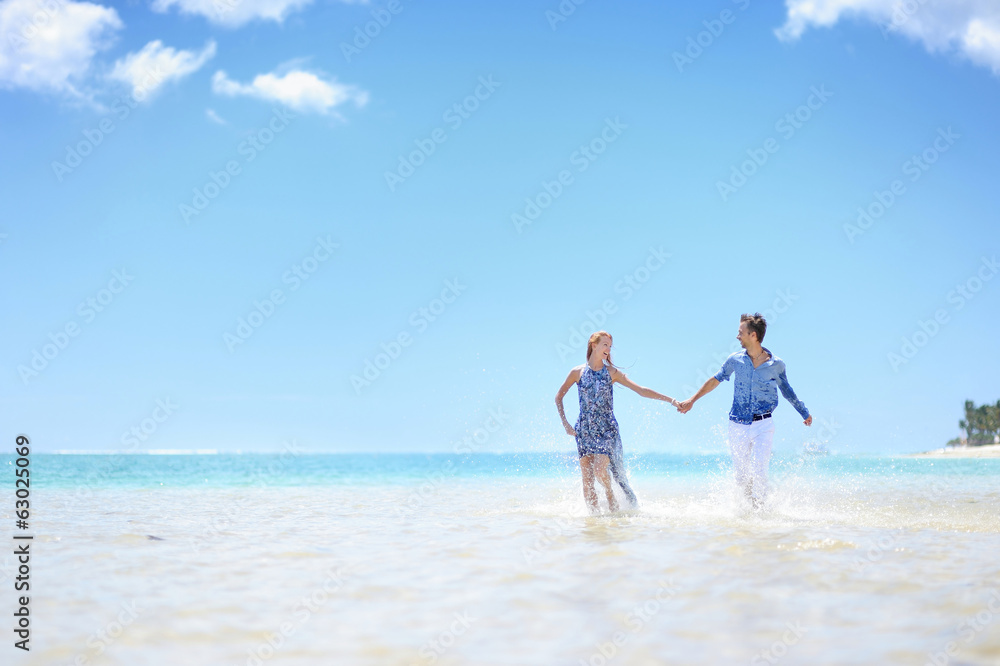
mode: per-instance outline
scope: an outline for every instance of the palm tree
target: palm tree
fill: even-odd
[[[1000,434],[1000,400],[998,400],[996,404],[988,409],[990,415],[988,427],[990,432],[993,436],[991,441],[996,442],[997,440],[997,435]]]
[[[977,438],[977,445],[989,444],[993,444],[993,433],[990,427],[990,423],[992,415],[992,406],[984,404],[980,406],[976,409],[978,435]]]
[[[966,440],[969,446],[976,446],[994,443],[1000,430],[1000,401],[995,405],[984,404],[976,407],[973,401],[967,400],[964,405],[966,418],[959,421],[959,427],[966,431]]]
[[[973,445],[973,433],[975,430],[975,406],[973,400],[966,400],[964,406],[965,418],[959,421],[959,428],[966,431],[966,440],[969,445]]]

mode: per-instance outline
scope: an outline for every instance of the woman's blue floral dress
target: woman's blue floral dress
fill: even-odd
[[[620,438],[618,424],[613,412],[613,382],[606,364],[600,371],[594,371],[588,363],[584,368],[578,381],[579,403],[579,416],[575,426],[577,435],[576,439],[579,455],[602,454],[610,456],[614,451],[616,444],[620,447]]]
[[[608,455],[610,462],[610,469],[614,478],[633,507],[637,504],[636,496],[630,487],[625,472],[622,458],[623,452],[618,424],[613,412],[613,383],[607,364],[599,371],[593,371],[588,362],[585,366],[577,383],[579,395],[579,416],[574,428],[577,434],[576,439],[579,456],[598,454]]]

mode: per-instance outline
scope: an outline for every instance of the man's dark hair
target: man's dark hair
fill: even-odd
[[[759,312],[752,314],[742,314],[740,319],[741,323],[746,322],[748,331],[756,334],[758,343],[762,343],[765,335],[767,324],[763,316]]]

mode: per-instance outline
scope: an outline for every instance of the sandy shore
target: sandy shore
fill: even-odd
[[[911,457],[932,458],[1000,458],[1000,445],[994,444],[972,447],[968,447],[944,448],[926,452],[911,454]]]

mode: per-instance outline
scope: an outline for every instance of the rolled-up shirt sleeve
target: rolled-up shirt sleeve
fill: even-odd
[[[790,385],[787,378],[786,372],[784,367],[782,367],[778,376],[778,385],[781,392],[785,398],[796,410],[804,419],[808,419],[810,414],[808,409],[801,400],[798,399],[794,391]]]
[[[735,369],[736,365],[733,355],[727,358],[719,372],[713,377],[720,382],[729,380],[730,377]]]

